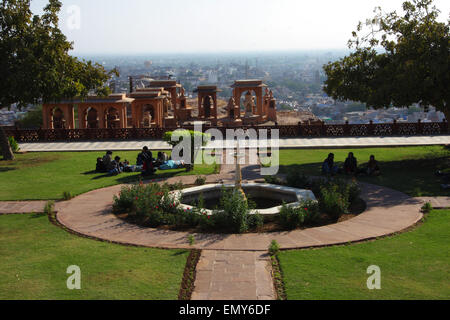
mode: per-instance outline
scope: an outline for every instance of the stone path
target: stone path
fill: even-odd
[[[319,148],[348,147],[403,146],[426,145],[433,145],[450,144],[450,135],[440,135],[438,136],[409,136],[387,137],[334,137],[312,138],[305,137],[297,138],[279,138],[279,148]],[[145,144],[151,149],[156,150],[171,149],[170,145],[161,140],[135,140],[133,141],[98,141],[76,142],[70,142],[20,143],[21,151],[93,151],[116,150],[141,150]],[[236,146],[234,140],[218,140],[208,144],[205,148],[211,148],[226,145],[232,147]],[[249,141],[248,143],[258,145],[256,141]],[[266,141],[259,141],[264,144],[271,143]]]
[[[195,284],[195,289],[192,296],[192,300],[271,300],[276,298],[271,275],[271,269],[270,258],[266,252],[229,251],[203,250],[200,260],[197,266],[197,272]]]
[[[44,207],[47,201],[0,201],[0,214],[5,214],[28,213],[38,213],[43,212]]]
[[[418,197],[417,199],[423,202],[423,203],[427,202],[431,202],[432,207],[435,209],[443,209],[450,208],[450,197],[447,197],[443,196],[441,197]]]

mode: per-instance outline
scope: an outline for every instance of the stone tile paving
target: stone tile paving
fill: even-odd
[[[396,146],[431,145],[450,144],[450,135],[441,135],[437,136],[409,136],[387,137],[334,137],[312,138],[305,137],[293,138],[279,138],[279,144],[280,148],[307,148],[326,147],[330,148],[337,147]],[[114,150],[141,150],[145,144],[151,149],[159,150],[166,149],[171,149],[170,145],[161,140],[136,140],[134,141],[96,141],[74,142],[48,142],[26,143],[20,143],[20,147],[22,151],[91,151]],[[208,144],[205,148],[212,148],[216,146],[228,145],[234,147],[236,142],[228,140],[218,140]],[[270,139],[269,142],[262,141],[262,143],[270,145]],[[254,145],[254,142],[247,142]]]
[[[447,197],[444,196],[440,197],[418,197],[417,199],[425,203],[426,202],[431,202],[432,207],[436,209],[441,209],[450,208],[450,197]]]
[[[43,212],[44,207],[46,203],[46,201],[0,201],[0,214],[5,214],[26,213],[30,213]]]
[[[192,296],[192,300],[271,300],[276,298],[271,275],[271,269],[270,258],[266,252],[230,251],[204,250],[197,266],[197,274],[195,284],[195,289]]]

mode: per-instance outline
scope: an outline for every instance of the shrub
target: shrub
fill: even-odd
[[[257,213],[249,215],[248,220],[248,224],[249,228],[253,228],[258,229],[262,228],[264,224],[264,218],[261,214]]]
[[[327,214],[334,219],[338,219],[343,214],[348,213],[349,204],[348,199],[348,195],[339,192],[339,186],[334,184],[329,185],[321,187],[319,204],[322,211]]]
[[[276,240],[272,240],[268,250],[270,255],[273,256],[279,255],[278,254],[280,249],[279,245]]]
[[[432,204],[430,202],[426,202],[422,207],[422,209],[421,207],[422,212],[427,214],[431,212],[433,209]]]
[[[287,176],[286,181],[288,186],[296,188],[306,188],[310,185],[311,181],[312,180],[308,177],[302,172],[298,170],[292,170]]]
[[[13,136],[12,136],[8,138],[11,149],[14,152],[18,152],[20,150],[19,146],[17,142]]]
[[[188,237],[188,241],[190,246],[194,245],[195,243],[195,238],[191,233]]]
[[[45,204],[44,209],[44,213],[48,215],[51,215],[53,212],[55,202],[53,201],[49,201]]]
[[[69,200],[73,198],[72,194],[68,191],[64,191],[63,194],[63,199],[65,200]]]
[[[195,184],[200,186],[201,185],[205,185],[206,181],[206,177],[204,176],[197,176],[195,182]]]
[[[283,183],[281,179],[275,176],[265,176],[264,179],[266,183],[271,184],[279,185],[283,185]]]
[[[302,202],[299,206],[294,207],[283,204],[279,214],[277,216],[277,221],[283,228],[291,230],[302,226],[306,224],[311,224],[317,221],[317,219],[319,216],[319,207],[316,201],[307,200]]]
[[[212,219],[213,225],[217,228],[230,230],[231,232],[242,233],[247,231],[249,227],[248,223],[250,214],[249,215],[250,209],[249,204],[243,196],[238,192],[233,189],[229,190],[223,189],[222,192],[222,196],[220,200],[220,210],[215,210]]]

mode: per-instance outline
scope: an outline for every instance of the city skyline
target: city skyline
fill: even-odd
[[[317,50],[345,50],[347,42],[359,21],[372,17],[374,7],[380,6],[386,11],[398,10],[404,1],[400,0],[357,1],[353,0],[342,2],[323,0],[308,3],[292,0],[240,1],[204,0],[184,1],[178,0],[156,1],[133,0],[129,1],[111,0],[98,0],[94,2],[85,0],[64,0],[60,16],[60,25],[63,32],[74,45],[73,53],[77,55],[100,54],[124,54],[207,53],[259,52]],[[441,11],[440,20],[445,20],[450,10],[450,4],[442,0],[437,0],[433,2]],[[34,13],[40,14],[47,0],[33,0],[30,5]]]

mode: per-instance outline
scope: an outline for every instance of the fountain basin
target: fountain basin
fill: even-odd
[[[267,216],[278,214],[282,206],[283,201],[289,206],[298,206],[303,200],[310,200],[317,201],[311,190],[300,189],[277,185],[254,183],[246,183],[241,186],[248,198],[252,199],[258,199],[256,198],[267,200],[267,204],[271,203],[271,202],[280,204],[272,207],[256,209],[251,211],[250,214],[258,213]],[[218,206],[222,193],[222,188],[231,189],[236,186],[233,184],[211,184],[174,191],[173,193],[177,198],[181,200],[180,206],[184,209],[189,210],[195,208],[191,203],[198,201],[199,196],[202,194],[205,202],[216,202]],[[214,210],[208,209],[202,209],[208,215],[212,215]]]

